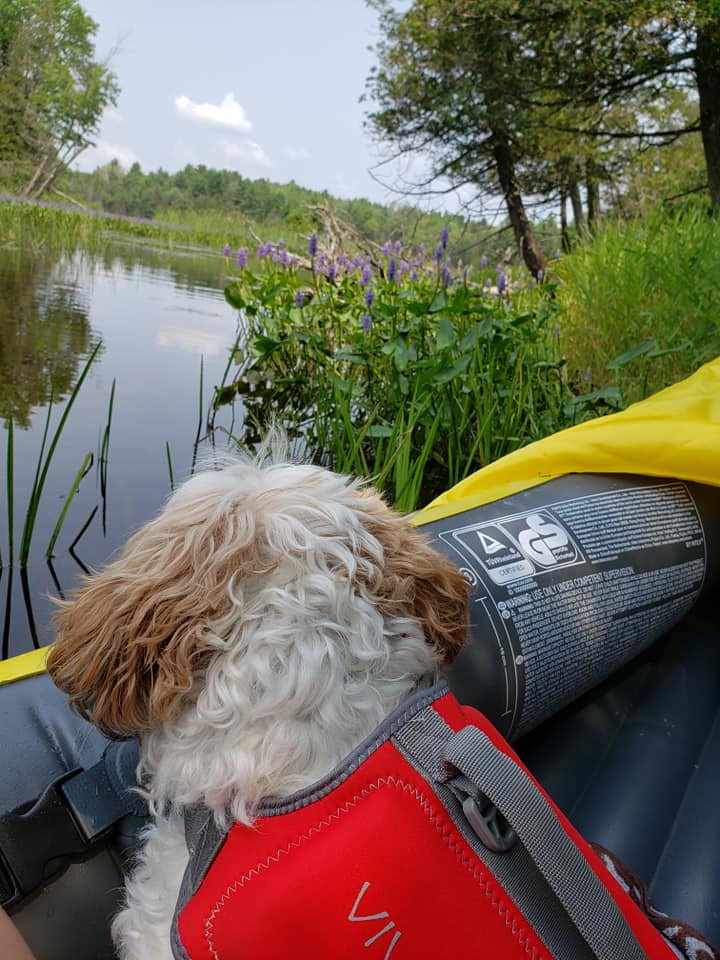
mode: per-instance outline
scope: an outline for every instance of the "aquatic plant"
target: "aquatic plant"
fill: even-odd
[[[324,253],[314,235],[309,239],[310,270],[303,270],[282,254],[284,245],[265,241],[259,246],[260,266],[254,271],[246,266],[226,288],[226,299],[239,313],[238,334],[223,378],[215,392],[213,408],[242,398],[245,414],[242,442],[253,442],[273,416],[315,461],[373,477],[400,509],[410,510],[488,461],[583,416],[582,408],[567,404],[571,396],[563,377],[563,360],[553,330],[556,321],[551,282],[536,287],[505,264],[494,281],[486,268],[475,275],[446,256],[449,234],[443,230],[433,257],[389,241],[376,258]]]
[[[33,481],[24,517],[17,560],[20,567],[24,569],[27,565],[40,503],[53,458],[75,401],[91,367],[101,348],[99,341],[90,353],[66,402],[54,431],[50,434],[53,409],[53,393],[52,384]],[[12,567],[14,563],[14,424],[10,418],[7,429],[6,467],[8,542],[8,554],[7,563]],[[46,551],[46,556],[50,558],[69,508],[80,482],[93,464],[93,453],[87,453],[65,500]],[[109,422],[107,429],[109,438]]]

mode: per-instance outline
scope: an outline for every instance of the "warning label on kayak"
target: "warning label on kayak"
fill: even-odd
[[[525,509],[496,515],[503,504],[495,504],[440,521],[428,528],[457,562],[474,585],[471,615],[472,644],[453,671],[462,696],[486,712],[507,736],[518,737],[610,674],[675,625],[694,604],[702,587],[706,566],[706,545],[702,521],[688,487],[680,481],[651,481],[626,478],[564,478],[511,499]],[[568,497],[564,489],[583,487],[592,491]],[[461,689],[472,683],[473,691]]]

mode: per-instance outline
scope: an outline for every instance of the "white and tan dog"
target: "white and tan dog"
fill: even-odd
[[[252,822],[254,809],[263,798],[287,796],[327,774],[412,692],[433,682],[440,667],[453,659],[465,639],[469,585],[457,569],[370,488],[318,467],[285,463],[234,462],[221,470],[196,474],[173,494],[163,512],[131,538],[118,559],[92,578],[57,613],[57,641],[49,661],[50,674],[80,712],[108,734],[138,735],[154,820],[126,889],[126,905],[113,924],[113,934],[123,960],[160,960],[170,956],[169,930],[187,855],[181,813],[186,806],[202,801],[222,821]]]

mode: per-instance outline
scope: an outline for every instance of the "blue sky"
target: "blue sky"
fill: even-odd
[[[97,52],[101,58],[113,50],[112,63],[122,89],[117,106],[103,118],[97,147],[82,154],[76,166],[89,170],[115,156],[126,166],[137,160],[145,171],[162,167],[173,172],[188,163],[233,169],[250,178],[265,177],[280,182],[290,181],[345,197],[363,196],[386,203],[397,196],[374,181],[369,171],[383,155],[363,128],[365,105],[358,103],[375,58],[369,47],[378,40],[377,15],[359,0],[185,0],[82,0],[82,5],[98,23]]]

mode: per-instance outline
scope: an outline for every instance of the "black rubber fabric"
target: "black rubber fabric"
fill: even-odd
[[[709,621],[693,615],[634,663],[514,746],[527,764],[583,835],[616,852],[648,885],[657,907],[694,925],[716,944],[720,939],[720,810],[716,800],[720,793],[720,629]],[[104,738],[68,710],[63,696],[43,676],[0,687],[0,721],[3,725],[3,768],[0,780],[0,809],[9,809],[39,794],[47,783],[63,771],[96,762],[105,747]],[[112,960],[108,923],[117,903],[121,874],[117,847],[132,841],[133,824],[114,848],[75,866],[13,916],[40,960]]]
[[[720,940],[720,806],[716,801],[720,793],[720,629],[709,621],[691,616],[637,661],[515,745],[520,755],[584,837],[611,850],[645,881],[656,907],[695,926],[716,945]]]

